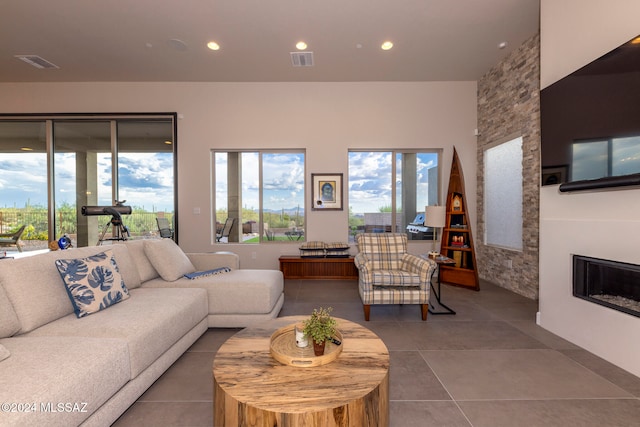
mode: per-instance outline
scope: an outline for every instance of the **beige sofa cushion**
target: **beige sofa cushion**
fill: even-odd
[[[201,288],[207,290],[208,300],[208,309],[210,314],[265,314],[271,312],[283,293],[283,274],[278,270],[260,270],[240,269],[217,275],[208,276],[193,280],[183,278],[173,282],[168,282],[158,278],[144,283],[141,288]]]
[[[7,348],[12,356],[0,363],[0,402],[35,403],[38,411],[26,412],[0,412],[0,426],[78,426],[125,385],[130,378],[129,353],[125,340],[97,338],[53,337],[13,337],[0,340],[0,344]],[[49,409],[57,409],[57,403],[86,403],[85,412],[81,412],[82,406],[76,411],[46,411],[48,403],[54,406]],[[40,405],[45,405],[44,410]]]
[[[1,344],[0,345],[0,361],[2,361],[10,356],[10,352]]]
[[[107,309],[79,319],[71,314],[39,328],[26,335],[28,337],[43,336],[101,338],[117,338],[125,341],[129,349],[131,371],[130,378],[135,378],[161,356],[169,348],[208,316],[206,293],[203,289],[152,289],[138,288],[130,291],[130,298]]]
[[[0,282],[4,287],[7,295],[12,304],[21,326],[19,333],[25,333],[74,312],[63,282],[55,265],[55,259],[82,258],[104,251],[106,247],[98,246],[55,251],[43,254],[9,260],[3,260],[0,270]],[[126,286],[139,286],[140,280],[137,270],[130,259],[128,249],[123,245],[111,245],[113,252]]]
[[[11,336],[20,330],[20,324],[16,314],[5,292],[4,288],[0,284],[0,338],[8,337]]]
[[[153,266],[164,280],[172,282],[178,280],[185,274],[195,272],[196,269],[187,256],[177,244],[171,239],[161,239],[157,240],[144,240],[144,251]]]
[[[140,277],[141,282],[143,282],[160,277],[158,273],[151,263],[146,254],[145,255],[144,244],[145,240],[129,240],[124,243],[127,247],[131,258],[137,267]],[[130,285],[128,289],[133,289]]]

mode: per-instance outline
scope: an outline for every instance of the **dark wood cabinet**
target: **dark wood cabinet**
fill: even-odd
[[[354,257],[338,257],[334,258],[326,257],[320,258],[293,256],[281,256],[279,259],[280,269],[283,273],[285,279],[337,279],[358,280],[358,271],[354,263]]]

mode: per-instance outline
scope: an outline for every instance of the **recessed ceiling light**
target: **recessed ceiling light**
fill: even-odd
[[[216,42],[215,41],[211,41],[207,43],[207,47],[211,50],[212,50],[216,51],[220,49],[220,45]]]
[[[33,151],[33,148],[27,147],[21,147],[20,150],[23,151]]]
[[[388,50],[392,49],[393,45],[394,44],[390,41],[386,41],[382,43],[381,48],[383,50]]]
[[[307,45],[304,41],[300,41],[296,43],[296,48],[299,50],[303,50],[307,49]]]
[[[508,43],[505,41],[498,43],[498,48],[501,49],[503,49],[507,47]]]
[[[166,140],[165,139],[164,144],[168,145],[172,145],[172,141],[168,140]]]

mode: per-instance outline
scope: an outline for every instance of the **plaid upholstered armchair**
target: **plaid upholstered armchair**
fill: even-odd
[[[427,319],[430,290],[430,280],[436,266],[434,261],[413,255],[407,253],[407,236],[403,233],[362,233],[355,236],[359,252],[355,257],[354,262],[359,271],[359,291],[364,307],[365,320],[369,321],[371,304],[421,304],[422,321]]]

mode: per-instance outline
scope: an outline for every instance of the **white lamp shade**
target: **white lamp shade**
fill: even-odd
[[[424,225],[428,227],[439,228],[443,228],[445,225],[445,206],[425,206],[425,221]]]

